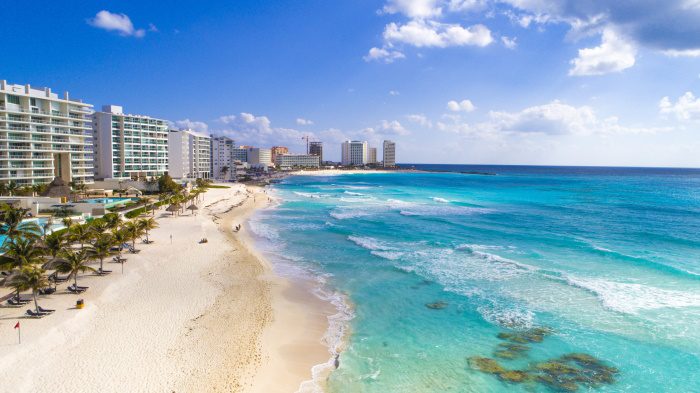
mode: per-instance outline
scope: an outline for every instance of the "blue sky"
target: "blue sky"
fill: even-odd
[[[0,77],[14,83],[48,86],[99,106],[110,103],[124,106],[127,112],[152,115],[214,134],[228,134],[242,144],[283,145],[302,151],[301,137],[307,134],[326,143],[327,158],[338,159],[341,139],[365,139],[377,146],[384,137],[397,141],[398,162],[593,165],[700,166],[700,99],[700,0],[645,1],[541,0],[502,0],[206,1],[56,1],[48,2],[2,2],[3,59],[0,63]]]

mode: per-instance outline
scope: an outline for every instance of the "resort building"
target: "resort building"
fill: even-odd
[[[212,136],[210,140],[211,142],[211,177],[221,181],[228,181],[234,179],[232,172],[232,168],[234,160],[233,155],[233,151],[235,147],[235,141],[229,137],[223,136]]]
[[[383,141],[383,167],[396,167],[395,154],[395,142],[388,140]]]
[[[320,163],[323,163],[323,142],[315,141],[317,142],[310,142],[309,149],[309,154],[318,156],[319,158]]]
[[[207,135],[202,134],[190,129],[182,130],[178,130],[170,129],[168,136],[169,164],[169,175],[174,178],[182,178],[195,179],[200,178],[205,179],[210,177],[211,169],[211,138]]]
[[[79,100],[71,100],[67,92],[61,98],[49,88],[33,88],[29,85],[17,85],[9,84],[4,80],[0,80],[0,182],[5,183],[12,181],[20,186],[49,183],[56,177],[68,182],[74,181],[88,184],[94,182],[93,163],[93,149],[90,128],[92,106]]]
[[[275,164],[279,167],[283,169],[288,168],[320,168],[320,157],[316,155],[306,154],[283,154],[276,156]]]
[[[240,161],[246,163],[248,163],[248,149],[251,147],[244,146],[241,146],[233,148],[232,152],[234,161]]]
[[[271,149],[271,160],[274,164],[276,161],[276,157],[279,155],[284,154],[288,154],[290,150],[286,147],[282,146],[273,146]]]
[[[122,106],[110,105],[104,105],[101,112],[96,112],[93,116],[93,126],[95,151],[97,158],[95,165],[97,179],[144,179],[156,178],[169,171],[168,146],[168,126],[165,120],[139,115],[124,114]]]
[[[372,147],[371,147],[369,148],[368,149],[368,158],[367,163],[370,164],[376,164],[377,162],[377,149]]]
[[[247,150],[247,162],[253,167],[267,167],[272,165],[271,153],[271,149],[248,147]]]
[[[345,166],[351,165],[354,166],[362,166],[368,163],[368,142],[364,141],[344,141],[341,146],[341,164]]]

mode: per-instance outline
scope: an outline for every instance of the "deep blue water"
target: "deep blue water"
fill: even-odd
[[[541,380],[550,375],[537,370],[542,363],[572,353],[585,353],[620,371],[604,383],[576,382],[577,391],[626,392],[700,392],[700,170],[682,169],[529,167],[493,166],[431,166],[424,169],[488,173],[493,175],[450,173],[402,173],[289,178],[273,188],[282,204],[259,214],[250,224],[267,254],[285,274],[313,274],[324,278],[326,285],[344,295],[354,307],[348,343],[340,358],[340,367],[331,374],[327,389],[332,392],[546,392],[562,390],[562,386]],[[511,360],[494,356],[507,342],[497,334],[531,332],[534,327],[551,331],[541,342],[526,342],[526,350]],[[533,380],[525,383],[505,382],[503,376],[478,371],[472,357],[492,357],[505,369],[527,371]]]

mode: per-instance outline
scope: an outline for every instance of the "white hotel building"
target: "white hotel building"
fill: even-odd
[[[368,141],[344,141],[341,146],[341,165],[346,166],[350,165],[357,166],[362,166],[368,163],[369,154],[368,153]]]
[[[92,106],[77,100],[71,100],[66,92],[62,99],[49,88],[33,88],[29,85],[12,85],[0,79],[0,182],[6,183],[13,181],[19,185],[28,185],[50,183],[56,176],[67,182],[72,181],[90,183],[94,182],[92,145],[90,130],[90,115]]]
[[[275,160],[275,164],[281,168],[320,168],[320,158],[318,155],[306,154],[281,154],[276,156]]]
[[[233,151],[235,147],[235,141],[228,137],[222,136],[218,137],[213,135],[210,139],[211,147],[211,177],[221,181],[227,181],[234,179],[233,172],[234,159],[233,156]]]
[[[165,120],[139,115],[124,114],[121,106],[111,105],[104,105],[101,112],[94,113],[93,122],[95,152],[97,159],[95,163],[97,179],[131,179],[156,178],[168,172],[168,126]]]
[[[169,175],[174,178],[185,179],[206,179],[210,177],[211,165],[211,137],[193,130],[178,130],[170,129],[168,136]]]
[[[388,140],[383,141],[383,167],[396,167],[395,154],[395,142]]]

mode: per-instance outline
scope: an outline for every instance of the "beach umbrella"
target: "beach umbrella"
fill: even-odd
[[[180,205],[178,204],[170,204],[166,210],[172,213],[173,216],[175,212],[180,210]]]
[[[191,213],[194,214],[195,214],[195,211],[199,209],[198,208],[196,205],[193,204],[187,207],[187,209],[193,212]]]

